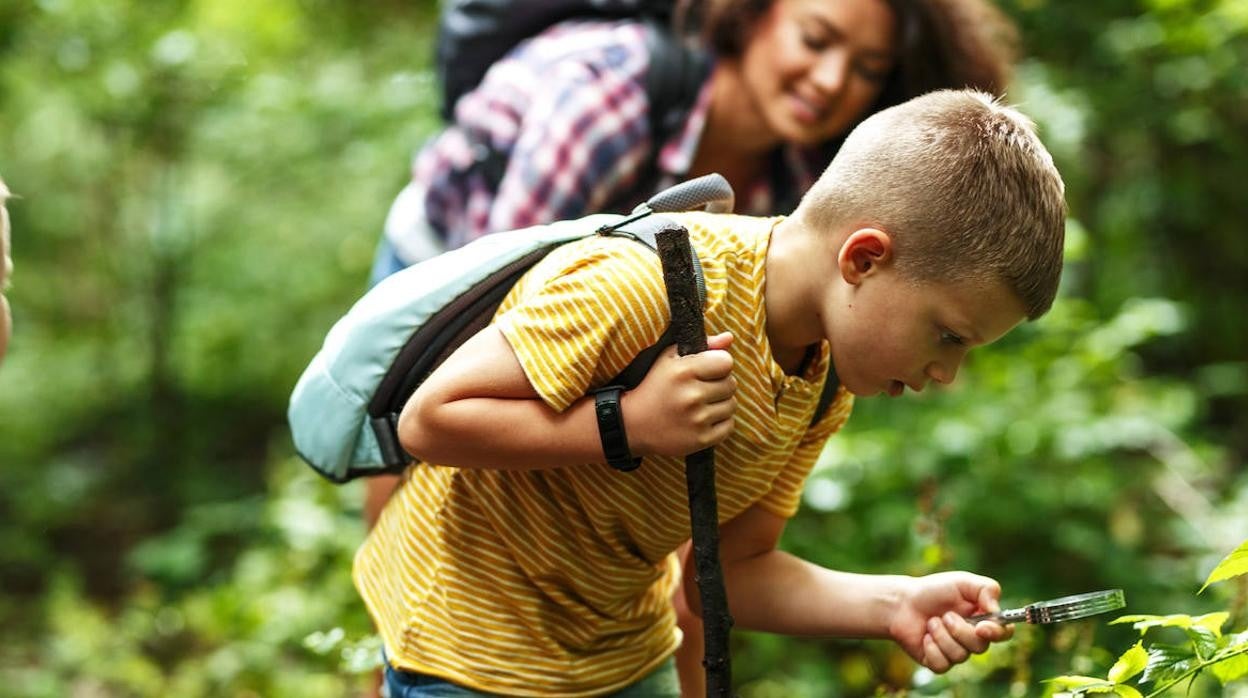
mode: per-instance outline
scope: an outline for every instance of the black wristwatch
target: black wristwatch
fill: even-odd
[[[622,386],[608,386],[594,391],[595,408],[600,439],[607,462],[612,468],[624,472],[632,471],[640,466],[642,458],[633,457],[629,449],[622,413],[621,402]]]

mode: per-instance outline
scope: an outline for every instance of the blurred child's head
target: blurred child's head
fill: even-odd
[[[0,181],[0,361],[2,361],[6,352],[10,331],[11,321],[7,300],[4,295],[12,270],[12,263],[9,251],[9,220],[5,202],[10,194],[2,179]]]
[[[1055,298],[1062,266],[1065,206],[1063,181],[1028,118],[986,94],[971,90],[942,90],[922,96],[873,115],[856,128],[794,214],[814,231],[846,234],[861,228],[876,228],[887,234],[898,273],[919,282],[1001,282],[1019,299],[1029,320],[1046,313]]]

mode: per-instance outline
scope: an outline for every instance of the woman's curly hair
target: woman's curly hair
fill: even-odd
[[[898,18],[899,45],[894,69],[872,112],[898,104],[916,96],[938,89],[973,88],[996,95],[1003,94],[1016,54],[1018,35],[1013,23],[988,0],[885,0]],[[678,20],[685,28],[696,27],[716,55],[730,57],[740,56],[762,17],[777,0],[687,0],[678,11]]]

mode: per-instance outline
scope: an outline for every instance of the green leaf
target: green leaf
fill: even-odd
[[[1138,642],[1121,655],[1108,673],[1108,679],[1116,684],[1120,684],[1133,677],[1145,669],[1149,661],[1149,655],[1142,645],[1142,640]]]
[[[1210,574],[1198,593],[1202,592],[1211,584],[1248,573],[1248,540],[1245,540],[1236,550],[1232,552],[1218,564]]]
[[[1149,662],[1139,683],[1146,683],[1151,682],[1162,683],[1181,676],[1197,665],[1199,661],[1190,646],[1181,646],[1161,644],[1153,644],[1148,648]]]
[[[1155,627],[1175,627],[1186,630],[1195,627],[1201,627],[1207,629],[1217,637],[1221,636],[1221,628],[1230,616],[1228,612],[1217,612],[1194,617],[1187,614],[1155,615],[1138,614],[1122,616],[1113,620],[1110,624],[1121,624],[1130,623],[1143,634],[1148,630]]]
[[[1248,676],[1248,653],[1241,653],[1227,658],[1211,665],[1210,669],[1214,676],[1224,685],[1232,681]]]
[[[1202,658],[1207,659],[1213,656],[1218,651],[1218,639],[1219,635],[1211,631],[1206,626],[1194,625],[1184,631],[1191,641],[1198,655]]]
[[[1192,619],[1194,626],[1201,627],[1209,630],[1217,638],[1221,638],[1221,629],[1226,623],[1230,616],[1229,612],[1216,612],[1196,617]]]
[[[1140,614],[1129,614],[1120,616],[1109,622],[1110,625],[1132,623],[1138,623],[1146,621],[1154,621],[1162,618],[1164,616]]]
[[[1063,675],[1046,681],[1054,684],[1060,689],[1074,689],[1087,692],[1102,693],[1111,691],[1115,687],[1113,683],[1102,678],[1074,675]]]
[[[1126,685],[1118,685],[1114,687],[1113,692],[1117,695],[1126,698],[1143,698],[1142,694],[1134,687]]]

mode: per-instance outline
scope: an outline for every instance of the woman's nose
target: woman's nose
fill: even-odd
[[[825,51],[812,66],[809,75],[811,82],[822,92],[826,94],[834,94],[843,88],[847,81],[850,67],[849,52],[839,49]]]

